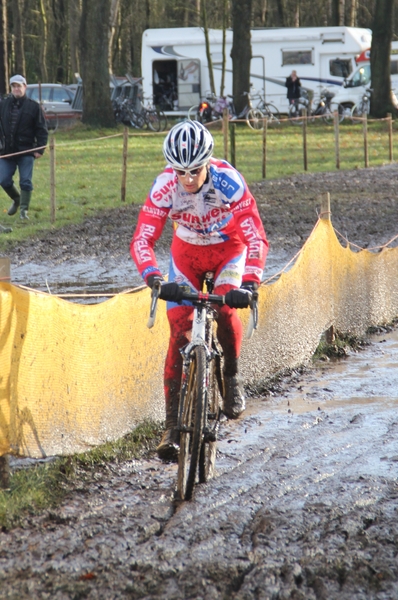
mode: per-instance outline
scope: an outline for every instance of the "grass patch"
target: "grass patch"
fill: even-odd
[[[119,463],[152,454],[159,440],[161,429],[159,424],[146,420],[130,433],[118,440],[101,445],[88,452],[58,458],[52,462],[37,465],[33,467],[16,469],[10,476],[9,489],[0,491],[0,527],[4,531],[16,526],[27,516],[33,516],[44,510],[56,507],[72,489],[78,487],[78,482],[84,482],[90,479],[91,475],[110,463]]]
[[[9,243],[17,243],[23,240],[41,235],[47,230],[81,222],[101,210],[116,209],[123,205],[121,201],[123,128],[108,130],[93,130],[79,123],[75,127],[54,133],[56,162],[56,222],[51,224],[50,199],[50,154],[48,149],[42,158],[36,162],[34,170],[34,190],[29,214],[30,222],[20,224],[18,216],[11,218],[6,215],[10,202],[3,191],[0,213],[0,223],[13,226],[13,233],[0,236],[0,252],[5,253]],[[162,144],[165,134],[129,131],[126,191],[126,203],[142,204],[154,179],[164,166]],[[283,121],[279,126],[269,127],[267,139],[267,179],[274,179],[304,172],[302,145],[302,128]],[[262,132],[252,131],[244,124],[236,124],[236,165],[249,184],[262,179]],[[307,126],[308,172],[323,172],[336,170],[333,127],[317,121]],[[364,167],[363,135],[361,126],[343,123],[340,127],[340,166],[342,170]],[[386,122],[369,122],[368,126],[370,166],[379,166],[388,162],[388,139]],[[212,130],[215,140],[215,155],[222,158],[224,145],[222,133],[219,127]],[[394,140],[394,151],[397,156],[398,142]]]
[[[335,339],[330,343],[327,342],[325,334],[321,337],[320,342],[313,356],[313,361],[321,360],[322,361],[333,359],[338,359],[346,357],[352,352],[358,351],[369,345],[368,341],[362,337],[348,333],[344,334],[337,331],[335,333]]]

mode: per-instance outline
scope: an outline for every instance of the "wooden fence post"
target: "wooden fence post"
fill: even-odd
[[[391,164],[393,161],[393,137],[392,118],[392,114],[388,113],[387,117],[388,121],[388,125],[389,145],[389,160]]]
[[[320,217],[321,219],[330,220],[330,192],[326,192],[322,194],[319,197],[321,204],[321,212]]]
[[[228,160],[228,136],[229,126],[228,128],[229,122],[229,115],[228,108],[224,108],[223,113],[223,126],[224,148],[224,158],[227,162]]]
[[[126,188],[127,166],[128,142],[128,129],[129,128],[125,127],[123,133],[123,146],[122,169],[121,193],[121,201],[125,203],[126,197]]]
[[[262,178],[265,179],[266,177],[266,169],[267,147],[267,130],[268,120],[265,116],[263,127],[262,144]]]
[[[56,171],[55,148],[55,137],[53,134],[50,138],[50,142],[49,146],[50,152],[50,215],[51,223],[54,223],[56,219]]]
[[[9,455],[2,455],[4,456],[0,456],[0,489],[7,489],[9,486],[9,479],[10,475],[9,464]]]
[[[305,108],[303,111],[303,150],[304,170],[306,171],[308,170],[307,151],[307,111]]]
[[[236,168],[236,150],[235,135],[236,131],[235,128],[236,124],[234,123],[229,123],[230,143],[231,148],[230,149],[230,155],[231,157],[230,162],[232,166]]]
[[[335,154],[336,168],[339,169],[340,167],[340,156],[339,135],[339,115],[338,110],[334,111],[334,123],[335,145]]]
[[[368,136],[367,119],[367,115],[366,112],[363,116],[363,127],[364,147],[364,163],[365,169],[369,167],[368,146]]]

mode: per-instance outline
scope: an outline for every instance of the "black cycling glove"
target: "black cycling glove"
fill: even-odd
[[[225,303],[231,308],[246,308],[250,305],[251,295],[249,291],[244,289],[232,289],[225,294]]]
[[[183,297],[184,289],[174,282],[170,282],[168,283],[164,283],[161,285],[159,297],[164,300],[178,303],[182,301]]]

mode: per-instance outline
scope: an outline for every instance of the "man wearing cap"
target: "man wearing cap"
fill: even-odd
[[[6,193],[14,201],[7,212],[9,216],[15,215],[20,207],[20,218],[24,221],[29,219],[28,212],[33,188],[32,181],[34,159],[42,157],[48,138],[48,134],[46,122],[41,106],[35,101],[26,96],[26,79],[20,75],[15,75],[10,79],[11,95],[0,103],[0,120],[2,141],[0,155],[5,157],[0,159],[0,184]],[[18,167],[20,191],[15,187],[13,178]]]

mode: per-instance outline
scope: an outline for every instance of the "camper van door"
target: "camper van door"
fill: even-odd
[[[199,104],[201,100],[200,77],[200,59],[178,59],[178,65],[177,78],[178,104],[177,109],[188,109],[194,105]]]

